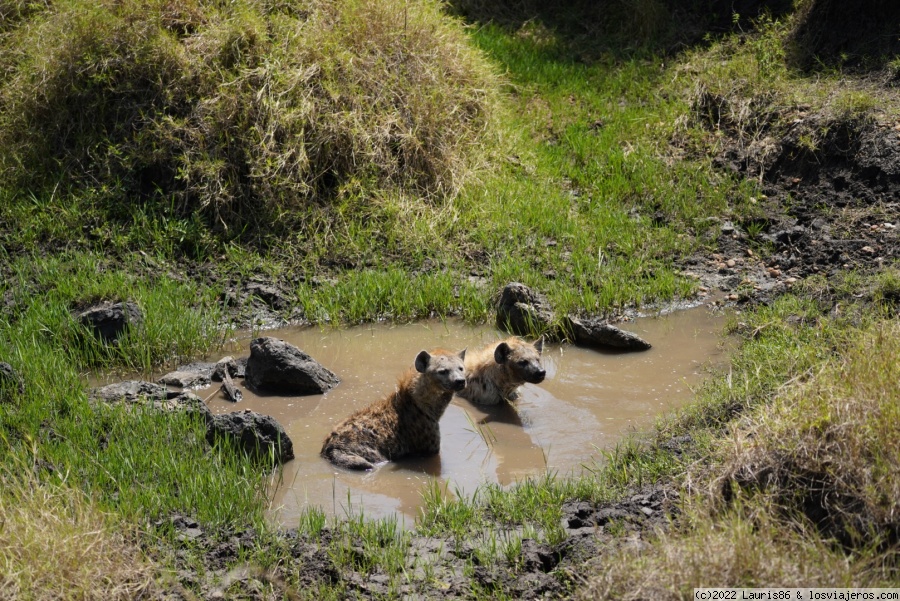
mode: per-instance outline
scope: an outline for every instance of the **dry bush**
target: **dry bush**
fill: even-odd
[[[787,529],[764,512],[747,517],[736,511],[723,516],[696,515],[685,518],[686,524],[672,534],[662,535],[646,549],[630,549],[605,558],[597,573],[577,595],[577,599],[668,600],[693,599],[693,589],[703,587],[763,587],[767,586],[822,587],[875,586],[883,583],[881,572],[875,568],[875,562],[855,563],[807,533]]]
[[[900,427],[900,323],[885,321],[859,335],[857,342],[805,381],[785,386],[779,396],[736,424],[732,435],[719,441],[716,458],[689,478],[691,491],[676,524],[650,544],[629,548],[604,560],[582,591],[579,598],[650,599],[690,599],[694,587],[722,586],[733,587],[795,586],[812,587],[865,587],[896,586],[900,554],[900,465],[897,452]]]
[[[900,341],[900,325],[885,321],[880,327],[864,336],[837,361],[805,384],[789,390],[778,399],[774,408],[758,416],[755,424],[740,434],[720,485],[727,499],[734,486],[763,493],[787,513],[802,513],[817,527],[822,535],[853,547],[875,544],[894,545],[900,540],[900,466],[896,445],[900,437]]]
[[[5,472],[0,475],[0,600],[63,600],[70,599],[108,601],[140,598],[154,587],[154,568],[143,558],[139,549],[124,536],[122,526],[100,511],[80,492],[61,486],[53,486],[39,483],[32,477],[13,476]]]
[[[311,204],[325,204],[338,193],[400,188],[425,197],[454,195],[479,151],[480,137],[488,126],[494,86],[492,70],[469,45],[460,26],[444,14],[436,0],[305,1],[289,2],[243,0],[226,3],[121,0],[66,0],[20,22],[2,41],[0,64],[0,167],[3,180],[22,187],[73,185],[97,192],[126,217],[132,204],[150,201],[182,216],[199,210],[221,226],[269,225]]]

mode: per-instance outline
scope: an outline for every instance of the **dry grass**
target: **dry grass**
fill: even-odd
[[[122,526],[100,511],[80,492],[61,486],[43,484],[31,477],[14,476],[4,471],[0,476],[0,600],[122,600],[139,598],[154,587],[154,569],[134,544],[127,541]]]
[[[434,0],[308,1],[289,3],[246,0],[229,3],[64,0],[34,12],[16,12],[21,17],[0,42],[0,179],[23,187],[70,185],[100,193],[122,217],[149,200],[178,216],[200,211],[218,226],[277,225],[311,204],[326,204],[336,197],[389,189],[407,190],[424,197],[443,198],[456,193],[479,154],[480,137],[488,126],[495,86],[491,68],[467,42],[462,29]]]
[[[900,437],[900,329],[897,323],[888,321],[862,337],[855,347],[846,350],[840,359],[828,365],[808,383],[791,389],[779,397],[771,410],[757,416],[753,424],[736,435],[731,459],[722,480],[727,489],[734,483],[743,488],[759,489],[787,512],[800,511],[818,527],[823,536],[836,538],[845,545],[854,546],[881,542],[887,545],[897,544],[900,533],[900,466],[898,462],[897,443]]]
[[[701,587],[755,587],[776,586],[831,587],[876,586],[884,582],[875,562],[854,562],[822,542],[812,533],[788,530],[764,512],[748,518],[735,510],[713,520],[709,515],[689,519],[690,525],[668,535],[662,535],[645,551],[634,549],[621,552],[612,559],[607,557],[604,568],[578,595],[577,599],[620,599],[687,600],[693,598],[693,589]]]
[[[896,586],[900,548],[900,465],[897,452],[900,429],[900,327],[896,321],[881,321],[857,335],[856,340],[832,360],[786,386],[770,403],[764,404],[732,427],[732,434],[718,441],[714,465],[688,479],[692,491],[676,526],[644,549],[627,550],[606,562],[584,590],[581,598],[688,599],[694,587],[711,586],[755,587],[768,586],[855,587]]]

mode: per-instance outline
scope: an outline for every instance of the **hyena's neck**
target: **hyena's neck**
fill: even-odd
[[[445,389],[432,379],[418,372],[409,383],[408,390],[409,400],[417,405],[417,407],[427,415],[437,421],[441,418],[452,398],[453,392]]]

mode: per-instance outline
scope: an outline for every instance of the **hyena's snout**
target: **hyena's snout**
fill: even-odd
[[[531,370],[527,375],[526,381],[530,383],[537,384],[541,383],[545,379],[546,375],[546,371],[542,366],[537,366],[535,369]]]
[[[536,384],[542,383],[546,376],[546,371],[539,360],[535,360],[531,361],[521,361],[518,366],[521,377],[525,382]]]
[[[451,376],[448,385],[449,390],[456,392],[460,391],[464,389],[466,385],[466,380],[465,376],[461,373],[456,373]]]

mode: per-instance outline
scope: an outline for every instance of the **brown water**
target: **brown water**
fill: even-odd
[[[400,514],[408,524],[422,505],[422,487],[434,478],[452,491],[470,494],[483,482],[507,484],[552,470],[564,476],[599,458],[599,450],[612,448],[629,430],[651,424],[660,413],[682,405],[691,398],[690,386],[699,382],[708,366],[725,358],[720,336],[724,319],[701,307],[654,318],[640,318],[623,326],[654,344],[651,350],[640,353],[607,353],[565,345],[544,345],[547,379],[540,385],[525,384],[516,407],[481,408],[455,397],[441,421],[441,453],[437,457],[386,464],[369,473],[342,471],[318,456],[322,442],[333,426],[355,410],[377,400],[394,389],[397,376],[410,367],[419,350],[441,347],[453,350],[478,347],[505,336],[493,328],[468,326],[457,322],[430,322],[396,326],[376,325],[345,329],[289,328],[264,332],[296,345],[341,377],[343,382],[327,394],[307,397],[258,396],[243,388],[244,400],[234,405],[216,393],[208,404],[215,414],[248,408],[277,418],[293,441],[296,458],[285,465],[279,482],[273,482],[272,516],[283,525],[294,526],[306,506],[319,506],[330,516],[362,511],[371,518]],[[248,339],[231,352],[236,356],[247,355]],[[197,392],[202,398],[212,393],[215,388]]]

